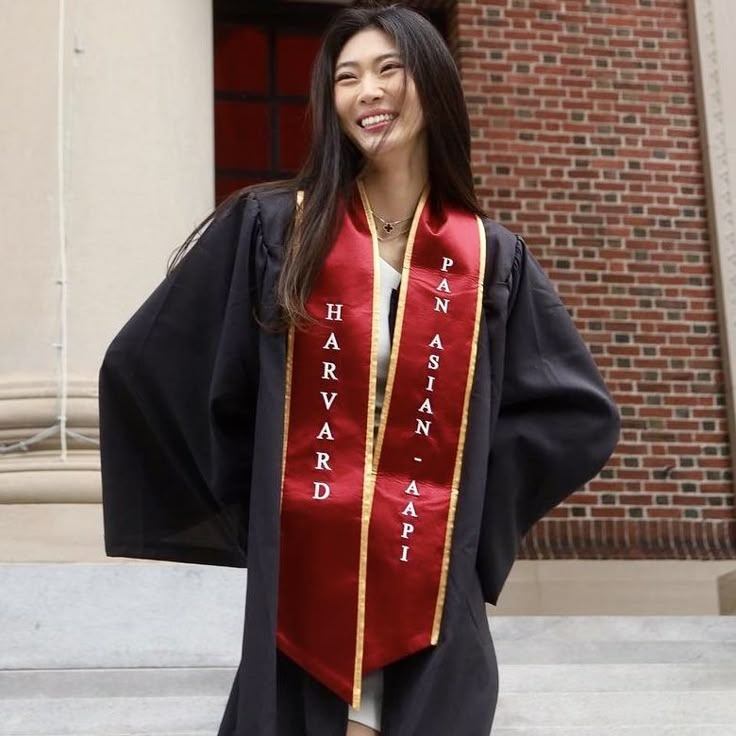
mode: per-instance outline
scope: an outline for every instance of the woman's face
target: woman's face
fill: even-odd
[[[425,122],[413,79],[404,68],[395,43],[391,37],[379,29],[369,28],[357,33],[349,39],[338,56],[334,73],[334,94],[335,106],[342,130],[368,159],[400,151],[411,152],[413,148],[425,145]]]

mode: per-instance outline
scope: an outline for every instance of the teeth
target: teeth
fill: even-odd
[[[385,122],[389,122],[395,118],[395,115],[387,114],[381,114],[364,118],[360,121],[360,125],[365,128],[380,123]]]

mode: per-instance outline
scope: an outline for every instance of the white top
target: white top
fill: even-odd
[[[377,429],[384,397],[390,357],[391,343],[389,325],[389,316],[392,291],[400,286],[401,274],[383,259],[379,259],[380,265],[379,331],[378,343],[375,416]],[[361,705],[359,711],[349,707],[348,719],[379,731],[383,698],[383,670],[380,669],[363,677]]]
[[[379,420],[385,393],[385,387],[387,378],[391,347],[389,324],[389,315],[392,290],[399,288],[402,274],[381,258],[379,258],[380,268],[379,326],[377,361],[376,396],[375,406],[376,414],[376,428]]]

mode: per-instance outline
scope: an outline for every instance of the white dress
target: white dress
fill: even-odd
[[[376,426],[377,426],[383,404],[391,347],[389,324],[389,315],[392,292],[400,285],[401,274],[385,261],[380,258],[380,298],[376,393]],[[383,671],[380,669],[363,677],[361,705],[358,710],[349,707],[348,719],[362,724],[377,731],[380,730],[381,711],[383,696]]]

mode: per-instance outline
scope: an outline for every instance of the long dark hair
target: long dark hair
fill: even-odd
[[[401,5],[384,6],[372,2],[369,7],[353,7],[339,12],[325,33],[312,73],[309,112],[312,130],[311,146],[304,164],[293,183],[294,189],[304,189],[306,196],[297,221],[293,222],[287,237],[283,264],[277,288],[277,301],[286,323],[299,323],[306,319],[306,302],[337,231],[341,209],[351,201],[354,184],[365,163],[362,154],[341,130],[334,104],[334,71],[337,59],[347,41],[357,33],[368,28],[377,28],[393,38],[408,74],[413,78],[424,116],[426,128],[431,208],[439,209],[444,202],[483,216],[475,195],[470,162],[470,127],[460,77],[454,61],[441,35],[422,14]],[[233,197],[241,196],[249,190],[242,190]],[[185,247],[174,257],[176,263]]]

